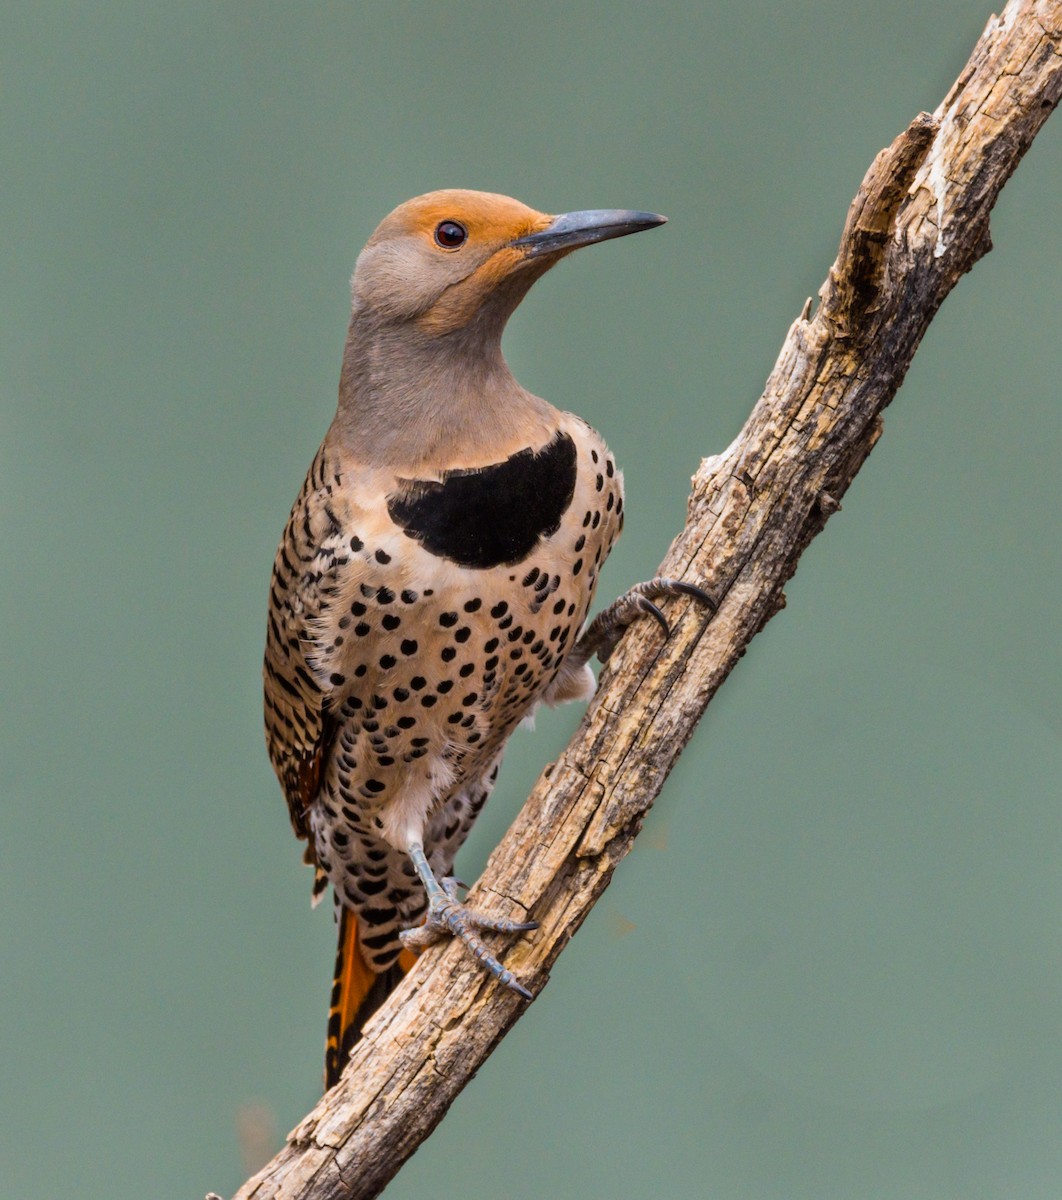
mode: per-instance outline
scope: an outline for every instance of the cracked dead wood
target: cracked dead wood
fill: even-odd
[[[1000,18],[991,18],[968,63],[935,115],[922,114],[873,162],[852,204],[837,255],[812,316],[809,304],[791,327],[764,392],[737,439],[724,453],[705,459],[694,477],[687,522],[661,565],[661,573],[707,585],[721,599],[720,611],[710,619],[687,600],[666,603],[675,633],[664,645],[652,621],[631,629],[605,671],[599,690],[569,748],[541,779],[489,864],[471,899],[488,910],[541,921],[538,933],[506,942],[505,960],[536,993],[545,985],[552,965],[607,884],[711,697],[755,635],[784,603],[783,589],[808,541],[821,530],[881,433],[881,413],[900,385],[921,338],[947,293],[990,247],[989,214],[998,194],[1062,93],[1062,0],[1011,0]],[[434,1126],[527,1005],[481,971],[458,944],[429,950],[369,1026],[343,1079],[299,1125],[280,1154],[240,1190],[235,1200],[330,1200],[375,1197]]]

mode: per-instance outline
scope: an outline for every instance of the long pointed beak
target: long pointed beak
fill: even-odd
[[[515,247],[526,248],[528,258],[573,249],[586,245],[624,236],[661,225],[668,219],[658,214],[627,210],[606,209],[578,211],[558,215],[544,230],[517,239],[511,244]]]

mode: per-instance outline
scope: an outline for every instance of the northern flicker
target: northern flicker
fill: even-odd
[[[336,1082],[362,1026],[415,960],[414,950],[443,935],[456,935],[501,982],[529,999],[530,995],[480,939],[483,930],[513,934],[536,926],[473,912],[458,901],[451,873],[454,858],[494,785],[507,738],[538,704],[589,698],[595,686],[588,659],[607,656],[625,626],[643,612],[668,625],[652,597],[681,592],[711,603],[702,590],[659,578],[634,588],[582,631],[600,569],[624,521],[622,476],[601,436],[582,420],[529,393],[516,382],[501,353],[502,328],[535,280],[574,248],[660,226],[663,216],[612,209],[549,216],[501,195],[449,189],[408,200],[381,222],[357,260],[337,412],[292,509],[273,566],[264,667],[267,746],[315,877],[315,899],[331,884],[341,926],[326,1050],[326,1087]]]

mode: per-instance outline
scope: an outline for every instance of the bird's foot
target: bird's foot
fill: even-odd
[[[429,902],[428,912],[422,925],[401,932],[399,936],[404,948],[417,951],[422,950],[448,936],[457,937],[484,968],[498,979],[501,983],[527,1000],[533,999],[532,993],[518,982],[514,974],[502,965],[478,936],[477,932],[518,933],[538,929],[538,922],[523,922],[491,917],[470,908],[457,900],[457,889],[463,885],[451,876],[438,881],[431,873],[421,847],[410,847],[410,855],[426,886]]]
[[[572,653],[580,662],[586,662],[596,654],[603,663],[607,661],[627,627],[640,616],[649,615],[662,627],[665,638],[670,636],[671,630],[665,615],[652,600],[670,596],[687,596],[705,605],[714,612],[718,607],[718,602],[709,592],[697,586],[663,577],[657,578],[635,585],[599,614],[584,631]]]

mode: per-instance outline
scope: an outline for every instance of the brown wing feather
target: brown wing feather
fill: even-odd
[[[335,725],[330,716],[327,684],[318,678],[309,660],[315,649],[313,630],[335,590],[339,573],[349,560],[342,548],[342,534],[329,502],[338,477],[330,473],[325,446],[321,446],[291,512],[276,555],[270,588],[266,646],[263,670],[266,740],[270,757],[285,794],[294,831],[299,838],[309,838],[307,813],[317,795],[335,733]]]

